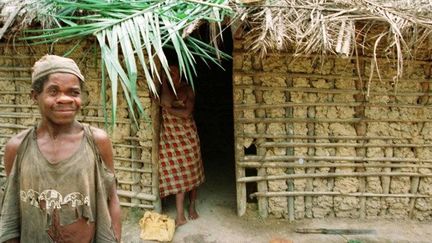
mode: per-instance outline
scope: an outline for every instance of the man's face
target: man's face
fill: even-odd
[[[67,73],[54,73],[49,75],[48,79],[44,84],[42,92],[40,94],[32,93],[32,97],[38,104],[42,118],[52,123],[60,125],[68,124],[73,122],[81,107],[82,102],[81,97],[81,88],[79,79],[75,75]]]

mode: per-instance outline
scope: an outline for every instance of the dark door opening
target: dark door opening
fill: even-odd
[[[236,201],[235,186],[234,134],[233,121],[232,75],[232,59],[222,61],[222,66],[224,70],[214,64],[208,63],[210,65],[200,62],[197,66],[198,77],[195,82],[196,96],[195,109],[194,113],[200,139],[206,182],[199,190],[202,196],[206,198],[210,197],[214,200],[222,199],[227,202],[235,208]],[[220,45],[220,49],[231,56],[232,55],[233,43],[231,35],[231,31],[228,29],[224,31],[223,41]]]

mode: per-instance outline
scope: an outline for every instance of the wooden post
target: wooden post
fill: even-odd
[[[423,82],[422,84],[421,82],[422,91],[426,94],[424,95],[419,97],[418,102],[416,103],[423,105],[427,104],[429,99],[429,91],[430,87],[429,82]],[[416,194],[418,190],[420,179],[419,177],[412,177],[411,182],[411,186],[410,191],[412,194]],[[409,218],[413,219],[415,215],[414,214],[415,208],[416,198],[412,198],[410,199]],[[431,75],[431,68],[432,67],[429,66],[425,67],[426,78],[429,79]],[[415,172],[418,172],[418,168],[414,168]],[[415,156],[418,157],[418,155]],[[424,122],[423,125],[424,127]]]
[[[364,93],[354,94],[355,103],[356,102],[362,103],[364,105],[354,107],[355,115],[353,115],[357,118],[365,118],[365,105],[366,101]],[[366,122],[362,121],[354,125],[356,131],[356,135],[360,137],[366,137],[366,133],[367,127]],[[360,197],[360,208],[359,213],[360,218],[363,219],[366,217],[366,197]],[[364,193],[366,189],[366,177],[359,177],[359,192]],[[357,147],[356,150],[356,157],[366,157],[366,147]],[[355,87],[357,90],[364,91],[364,85],[363,80],[359,79],[355,81]],[[357,167],[355,171],[360,172],[365,172],[365,168],[361,167]],[[357,142],[363,144],[364,146],[365,140],[358,140]],[[360,162],[362,161],[357,161]]]
[[[236,176],[236,180],[240,178],[242,178],[246,176],[245,169],[244,167],[238,166],[238,164],[237,164],[244,155],[243,145],[241,144],[242,140],[243,139],[238,139],[237,135],[236,134],[238,132],[243,131],[243,125],[235,123],[236,120],[239,115],[238,116],[239,111],[234,111],[235,134],[234,136],[236,138],[234,139],[235,149],[234,147],[236,166],[235,164]],[[237,212],[238,216],[242,216],[245,214],[246,210],[247,197],[246,192],[246,184],[243,182],[236,182],[237,200]]]
[[[289,195],[288,200],[288,218],[291,223],[295,220],[295,216],[294,197]],[[286,126],[286,131],[287,135],[294,135],[294,128],[293,123],[287,123]],[[288,179],[287,182],[287,188],[288,192],[294,192],[294,180],[292,179]],[[286,110],[286,117],[288,117],[292,118],[293,116],[293,107],[287,107]],[[294,154],[294,148],[292,147],[288,147],[286,153],[287,151],[287,155],[293,156]],[[285,92],[286,101],[289,102],[291,99],[291,93],[289,92]],[[287,85],[288,87],[292,87],[293,85],[293,81],[290,77],[287,81]],[[288,167],[287,172],[289,174],[294,174],[294,168],[290,167]],[[288,137],[287,142],[291,142],[294,140],[289,138]]]
[[[258,198],[258,207],[259,215],[263,218],[267,218],[269,209],[268,206],[268,199],[264,197],[260,197],[262,198]],[[260,138],[256,140],[257,150],[257,154],[258,156],[262,156],[264,157],[266,153],[266,148],[260,147],[261,144],[265,142],[265,138]],[[267,192],[268,190],[267,181],[259,181],[261,182],[257,182],[257,188],[258,192]],[[256,98],[256,103],[263,103],[263,91],[256,90],[254,93]],[[257,171],[257,175],[260,176],[266,176],[267,174],[266,168],[259,168]],[[264,133],[265,131],[265,126],[257,126],[259,124],[256,124],[257,128],[257,132],[260,133]],[[256,111],[255,114],[256,117],[264,117],[266,112],[262,112]]]
[[[313,216],[312,207],[313,209],[313,198],[309,196],[305,196],[305,211],[306,217],[312,218]],[[315,124],[313,123],[307,123],[307,127],[308,131],[307,132],[308,136],[314,136],[315,134]],[[308,107],[307,110],[307,114],[308,118],[315,118],[316,114],[315,107]],[[312,178],[308,178],[306,182],[306,185],[305,190],[308,191],[313,191],[313,180]],[[315,148],[313,147],[309,147],[308,150],[308,156],[314,156],[315,154]],[[311,167],[306,169],[306,174],[314,174],[315,172],[315,168]],[[309,144],[310,143],[314,143],[316,141],[313,139],[308,139]],[[308,162],[307,160],[306,163]]]
[[[137,147],[138,143],[137,141],[131,139],[130,144],[135,147],[131,147],[131,159],[134,160],[139,159],[138,155],[139,156],[140,156],[142,151]],[[139,193],[141,192],[141,188],[140,183],[135,183],[131,185],[132,194],[133,193]],[[138,130],[133,121],[131,119],[131,126],[130,130],[131,136],[136,136]],[[141,181],[141,173],[134,172],[130,172],[132,173],[132,180],[135,181]],[[136,162],[132,162],[131,165],[132,169],[136,169],[141,168],[141,163]],[[134,198],[131,198],[131,203],[132,205],[141,204],[140,199],[136,198],[132,197]]]
[[[236,99],[235,95],[238,88],[235,82],[236,79],[234,73],[238,71],[233,69],[233,79],[232,77],[233,83],[232,87],[233,99],[233,110],[234,132],[234,149],[235,165],[235,169],[236,179],[244,177],[246,175],[244,167],[238,166],[239,161],[241,161],[244,157],[243,140],[239,134],[244,133],[244,125],[237,122],[241,116],[242,111],[236,107]],[[246,184],[241,182],[236,182],[237,212],[238,216],[243,216],[246,211],[247,202],[246,193]],[[239,59],[235,57],[238,55],[242,55],[242,53],[233,53],[234,56],[233,59],[234,60],[233,65],[235,68],[238,64],[240,66],[243,65],[235,62]],[[234,39],[234,45],[237,40],[238,39]]]
[[[154,211],[161,213],[162,209],[161,200],[159,194],[159,152],[160,130],[160,107],[156,102],[152,101],[151,108],[152,132],[152,147],[151,151],[152,173],[152,194],[156,196],[156,200],[153,201]]]

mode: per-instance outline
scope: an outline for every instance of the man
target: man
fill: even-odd
[[[1,209],[0,226],[0,242],[119,242],[121,238],[121,215],[115,182],[112,145],[108,136],[103,130],[80,123],[75,119],[82,105],[81,94],[84,82],[84,78],[77,65],[72,59],[51,55],[46,55],[34,64],[32,72],[32,84],[31,97],[38,106],[42,120],[34,127],[26,130],[11,138],[6,144],[4,155],[5,170],[8,177]]]

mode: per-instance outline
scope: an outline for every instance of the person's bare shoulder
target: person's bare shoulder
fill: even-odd
[[[30,129],[27,129],[15,135],[10,139],[8,141],[5,146],[4,155],[4,160],[6,175],[9,175],[11,170],[13,166],[14,161],[17,154],[18,149],[25,137],[28,133]]]
[[[106,140],[110,141],[108,134],[102,129],[96,127],[90,126],[90,128],[92,132],[94,138],[96,142],[97,143],[106,142]]]
[[[105,164],[110,170],[114,171],[113,161],[113,157],[112,144],[110,139],[107,133],[102,129],[95,127],[90,127],[90,128],[92,132],[95,143],[103,160]]]

